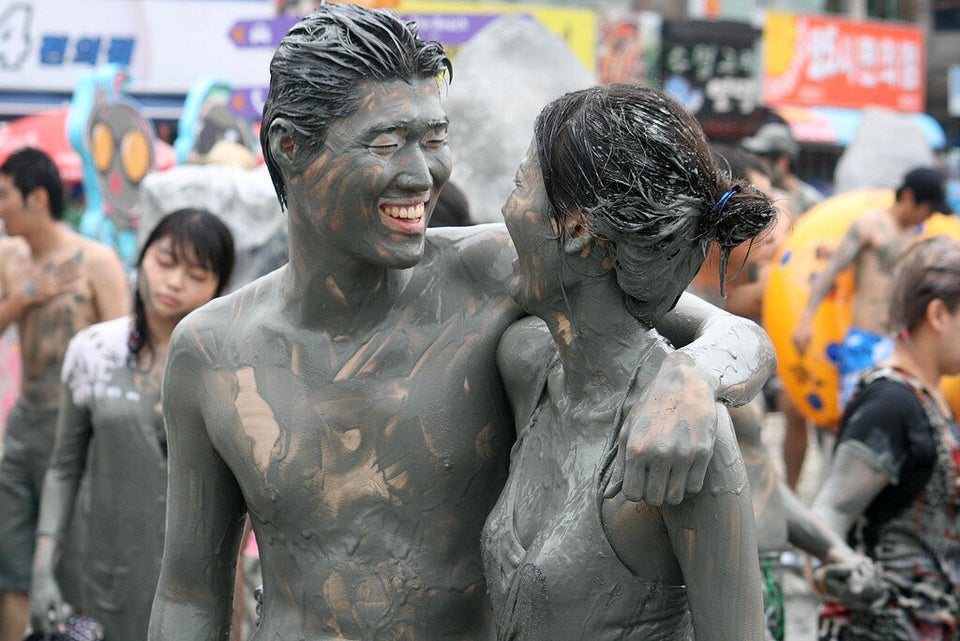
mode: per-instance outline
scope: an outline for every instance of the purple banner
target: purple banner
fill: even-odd
[[[231,111],[239,117],[252,121],[259,121],[262,116],[262,112],[268,91],[268,87],[250,87],[246,88],[236,88],[232,90],[228,104]]]
[[[274,48],[278,46],[283,37],[291,27],[300,20],[294,16],[280,16],[272,19],[246,20],[237,21],[228,32],[228,37],[239,47],[267,47]]]
[[[401,16],[404,20],[418,22],[420,29],[420,37],[425,40],[436,40],[445,45],[454,46],[462,45],[490,23],[504,15],[508,15],[526,19],[533,19],[529,14],[479,14],[475,15],[450,13],[437,13],[435,14],[408,14]]]

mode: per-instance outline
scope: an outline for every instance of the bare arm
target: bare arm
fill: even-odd
[[[764,639],[762,589],[752,504],[745,469],[740,457],[726,410],[720,406],[718,413],[720,422],[726,424],[718,433],[715,455],[708,468],[706,481],[711,490],[688,498],[678,506],[666,506],[661,509],[674,551],[682,570],[692,613],[695,639],[743,641]]]
[[[656,324],[656,329],[679,348],[667,360],[677,359],[681,363],[690,364],[701,378],[713,387],[716,399],[735,406],[745,404],[757,394],[776,369],[776,355],[769,337],[757,323],[728,313],[689,293],[684,293],[675,308]]]
[[[6,242],[0,243],[0,333],[4,332],[11,324],[19,321],[30,307],[41,304],[72,289],[79,275],[79,268],[76,261],[69,259],[58,265],[35,267],[31,265],[28,245],[17,239],[2,239]]]
[[[717,432],[717,399],[739,406],[755,396],[775,370],[776,358],[769,338],[756,323],[727,313],[686,292],[674,310],[657,325],[657,329],[675,344],[683,346],[667,356],[656,375],[645,389],[632,391],[630,408],[622,427],[619,460],[607,491],[607,496],[621,489],[628,499],[647,502],[651,505],[678,504],[687,495],[701,491]]]
[[[91,260],[90,275],[97,313],[98,322],[114,319],[130,313],[131,301],[131,295],[129,283],[121,261],[112,249],[104,247],[98,249],[97,255]]]
[[[163,386],[163,409],[168,433],[169,473],[165,543],[163,561],[151,616],[148,639],[152,641],[226,641],[229,637],[237,556],[244,523],[245,505],[235,477],[211,444],[200,403],[201,398],[217,398],[217,390],[211,389],[204,373],[209,366],[195,355],[203,349],[189,334],[190,327],[188,318],[175,332],[171,344]]]
[[[840,537],[845,537],[857,519],[862,515],[873,500],[889,483],[888,475],[868,463],[864,458],[856,454],[855,446],[850,443],[842,443],[838,448],[825,478],[812,503],[812,510],[824,520]]]
[[[32,586],[30,594],[32,626],[48,634],[54,632],[54,626],[64,622],[72,609],[65,604],[54,574],[65,532],[70,522],[92,435],[92,425],[88,410],[76,404],[70,389],[65,385],[57,423],[55,444],[48,470],[45,476],[37,532],[37,541],[34,559]],[[72,359],[68,353],[67,362]]]
[[[793,342],[798,352],[804,353],[809,346],[812,335],[812,322],[817,309],[833,288],[840,273],[851,266],[870,241],[870,237],[865,228],[865,220],[855,220],[847,230],[823,270],[814,279],[806,305],[798,320],[797,327],[792,337]]]
[[[529,316],[521,319],[509,327],[503,335],[498,346],[497,357],[498,368],[514,415],[514,423],[518,431],[523,427],[536,406],[545,380],[547,366],[556,351],[555,345],[545,323],[539,318]]]

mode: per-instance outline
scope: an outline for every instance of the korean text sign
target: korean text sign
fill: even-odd
[[[903,111],[923,111],[925,95],[925,50],[924,35],[921,29],[882,22],[858,22],[830,17],[774,12],[768,12],[763,32],[764,61],[763,70],[763,102],[769,106],[794,105],[814,105],[857,108],[877,106]]]

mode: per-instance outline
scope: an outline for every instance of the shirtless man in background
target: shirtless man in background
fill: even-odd
[[[150,625],[150,641],[224,640],[228,633],[238,546],[245,514],[249,514],[260,548],[264,585],[263,616],[255,639],[488,639],[480,548],[480,529],[504,482],[515,430],[494,357],[501,334],[522,313],[510,294],[514,251],[502,224],[425,230],[438,194],[451,173],[451,158],[441,94],[450,63],[439,44],[424,42],[392,12],[329,2],[291,29],[273,57],[260,141],[279,197],[289,216],[290,264],[186,317],[171,339],[163,394],[168,433],[170,476],[165,553]],[[750,399],[773,369],[772,347],[759,328],[688,297],[660,330],[681,345],[702,334],[665,364],[627,423],[659,426],[648,440],[625,438],[624,495],[659,505],[700,489],[712,451],[717,396],[740,404]]]
[[[127,314],[130,302],[127,281],[120,259],[111,248],[77,234],[61,221],[64,210],[63,187],[54,161],[38,149],[26,148],[11,155],[0,167],[0,219],[9,238],[0,239],[0,334],[14,322],[18,329],[22,368],[21,393],[8,417],[0,466],[0,641],[22,641],[29,619],[29,594],[35,533],[42,483],[53,444],[61,390],[60,373],[65,350],[72,336],[83,327]]]
[[[856,271],[852,305],[851,326],[842,346],[838,365],[840,377],[840,407],[844,407],[855,387],[861,372],[892,354],[893,343],[887,332],[889,286],[896,262],[905,248],[918,234],[918,226],[934,212],[949,213],[949,207],[945,203],[944,178],[936,169],[921,167],[908,171],[895,193],[895,201],[886,209],[866,211],[850,225],[822,272],[817,275],[810,289],[809,298],[792,336],[793,344],[801,355],[808,349],[813,335],[813,318],[820,305],[832,290],[840,273],[852,265]]]

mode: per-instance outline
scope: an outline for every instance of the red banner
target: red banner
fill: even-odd
[[[918,28],[879,22],[858,22],[830,17],[768,12],[763,33],[764,58],[763,87],[763,102],[769,106],[796,105],[813,105],[858,108],[877,106],[903,111],[923,111],[925,107],[925,48],[923,31]]]

